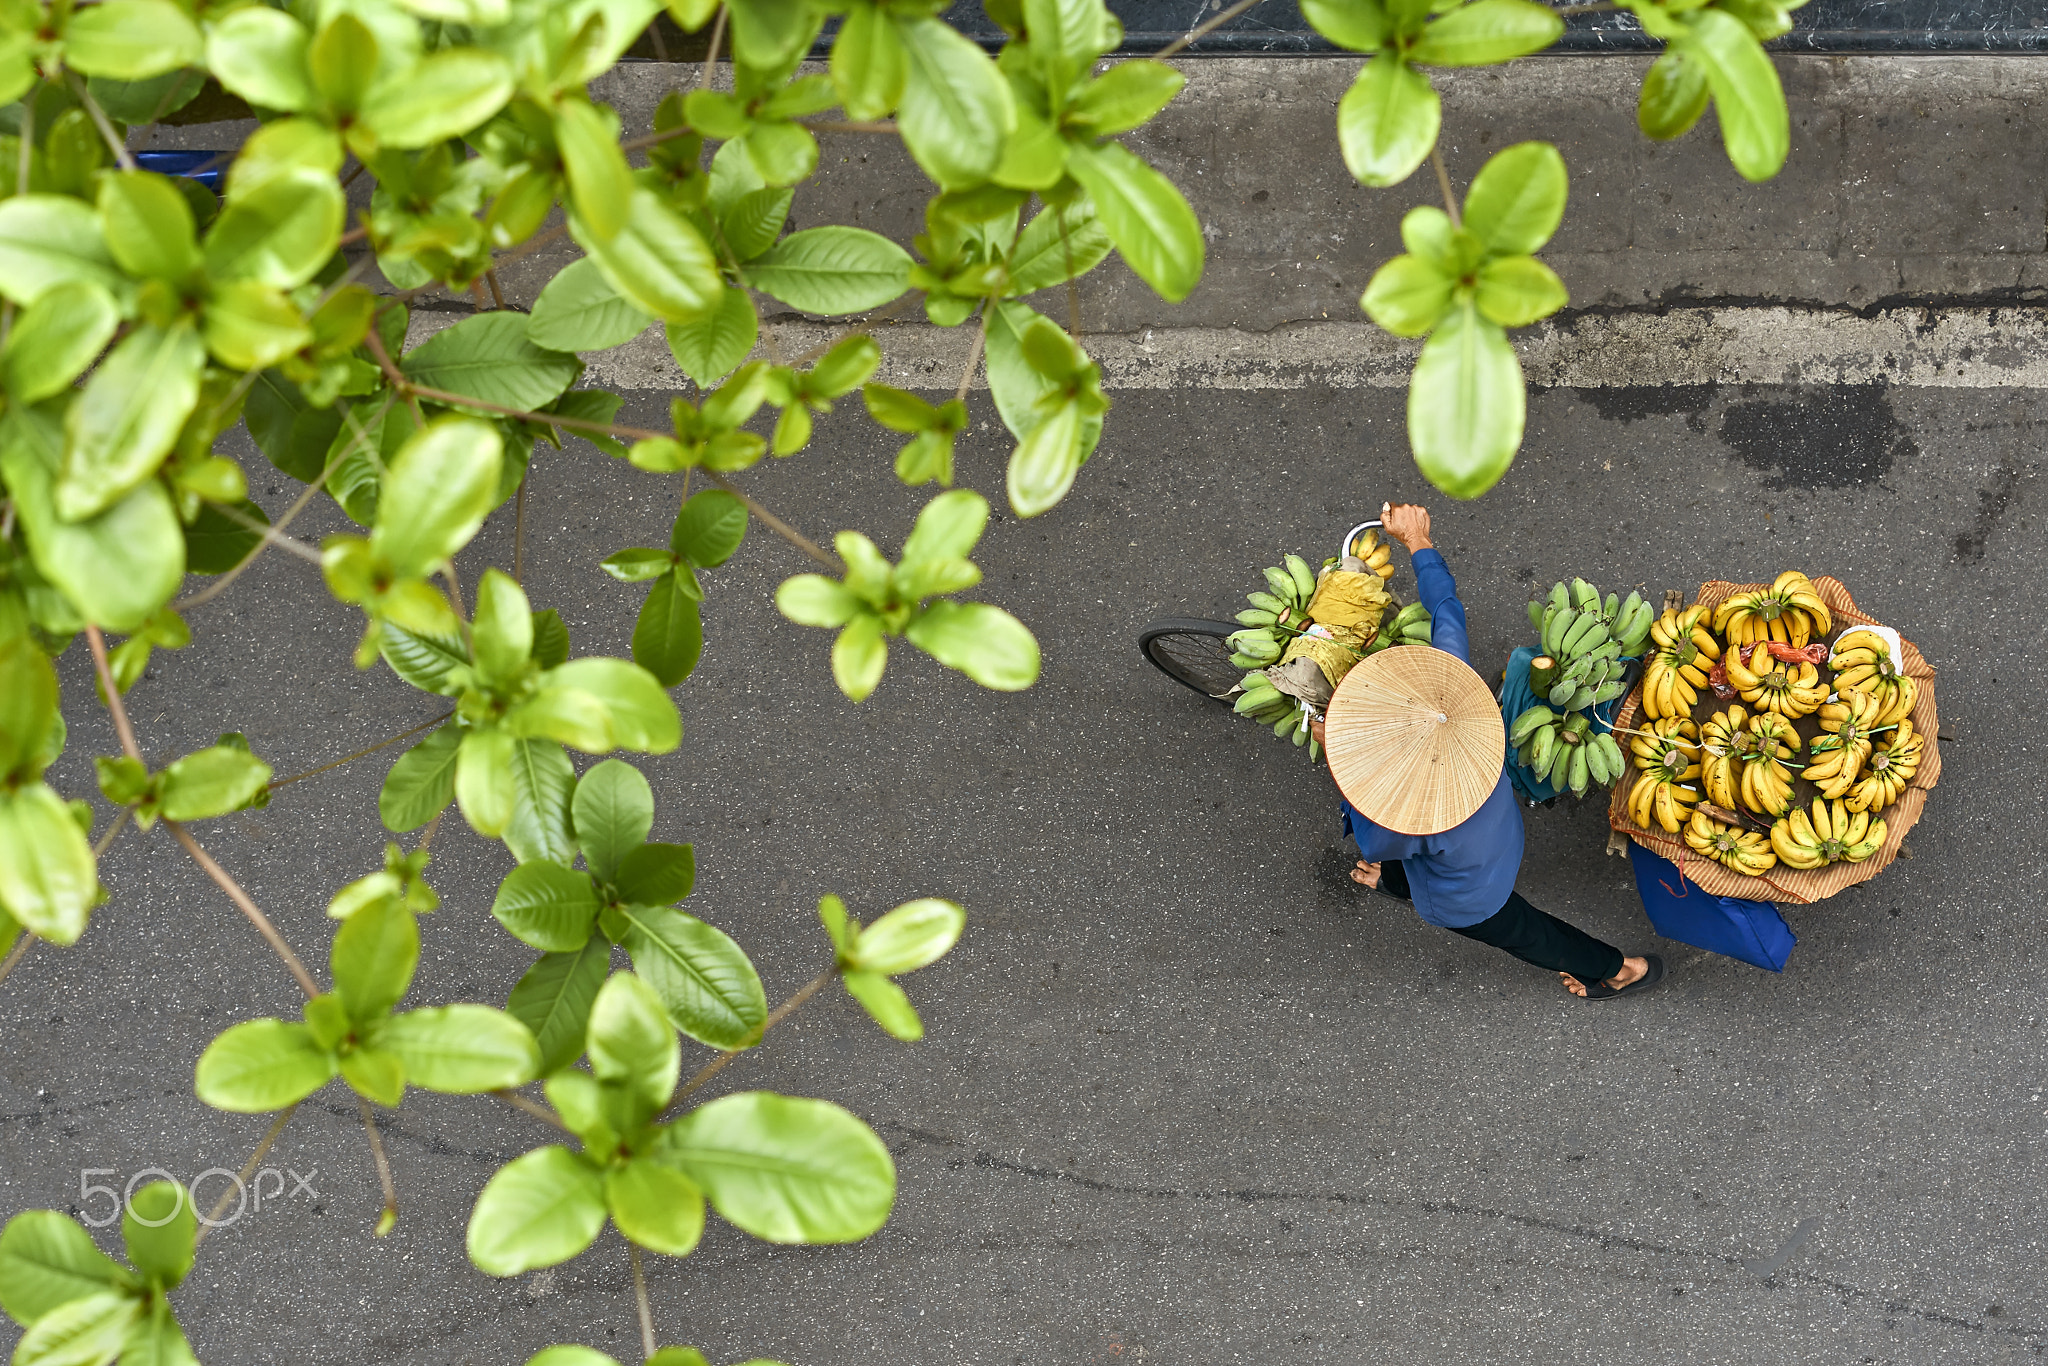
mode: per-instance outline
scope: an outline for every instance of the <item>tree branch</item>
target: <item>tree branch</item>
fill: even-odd
[[[644,1357],[651,1359],[656,1353],[656,1340],[639,1245],[629,1242],[630,1263]]]
[[[201,1221],[195,1237],[195,1249],[221,1221],[231,1200],[239,1192],[245,1189],[258,1164],[274,1144],[302,1102],[294,1102],[279,1113],[237,1176],[236,1184],[223,1192],[206,1219]]]
[[[716,16],[707,49],[699,84],[699,89],[710,89],[720,48],[729,18],[726,6],[721,4]]]
[[[707,477],[743,502],[751,514],[760,520],[779,536],[837,574],[843,574],[846,568],[836,555],[825,550],[787,524],[718,472],[705,469]]]
[[[976,333],[956,391],[955,401],[964,403],[974,375],[986,345],[993,306],[984,301],[980,327]]]
[[[899,133],[898,123],[884,120],[865,121],[799,120],[802,126],[814,132],[828,132],[878,134],[894,136]]]
[[[1239,0],[1239,2],[1227,8],[1210,20],[1154,54],[1152,60],[1163,60],[1179,53],[1218,28],[1256,6],[1261,0]]]
[[[1446,211],[1454,228],[1461,226],[1461,214],[1439,145],[1432,145],[1430,157],[1445,205]]]
[[[413,735],[447,721],[455,713],[451,711],[414,726],[396,735],[337,759],[282,779],[274,780],[266,785],[269,791],[274,792],[283,787],[344,765],[393,745]]]
[[[549,1107],[510,1089],[494,1089],[489,1094],[511,1107],[543,1121],[564,1132],[572,1132],[558,1114]]]
[[[137,743],[118,689],[111,674],[104,638],[97,623],[88,623],[85,630],[104,701],[109,708],[118,740],[126,756],[147,767]]]
[[[136,161],[112,126],[111,122],[76,71],[67,69],[66,76],[75,94],[80,100],[123,171],[132,173],[138,170]]]
[[[358,1104],[384,1198],[384,1206],[375,1229],[375,1236],[382,1237],[390,1232],[398,1217],[397,1198],[395,1184],[370,1102],[358,1094]]]
[[[26,955],[35,941],[35,936],[23,929],[19,941],[0,963],[0,984],[3,984]]]
[[[165,818],[163,825],[263,936],[280,958],[309,999],[321,994],[318,984],[272,923],[241,887],[198,844],[181,823]]]
[[[768,1016],[761,1027],[763,1035],[787,1017],[825,986],[837,977],[839,969],[836,962],[799,989]],[[707,1082],[744,1050],[729,1050],[708,1062],[674,1093],[667,1113],[672,1114],[682,1103],[684,1099]]]

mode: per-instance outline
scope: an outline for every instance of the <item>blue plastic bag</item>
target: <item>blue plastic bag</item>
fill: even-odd
[[[1631,840],[1628,849],[1642,902],[1658,935],[1774,971],[1781,971],[1797,940],[1772,903],[1710,894],[1682,876],[1676,865]]]

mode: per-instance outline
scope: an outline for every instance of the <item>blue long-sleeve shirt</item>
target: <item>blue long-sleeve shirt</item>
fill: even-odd
[[[1362,816],[1346,801],[1341,803],[1344,824],[1367,862],[1397,859],[1403,863],[1416,911],[1429,923],[1452,928],[1465,928],[1491,917],[1504,906],[1514,887],[1524,849],[1524,822],[1504,765],[1497,785],[1479,810],[1461,824],[1440,834],[1417,836],[1386,830]],[[1432,615],[1432,645],[1470,664],[1467,624],[1454,581],[1439,551],[1428,547],[1413,555],[1419,599]]]

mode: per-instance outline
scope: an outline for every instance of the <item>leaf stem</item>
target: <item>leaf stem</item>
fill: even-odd
[[[75,71],[67,69],[66,76],[74,92],[85,107],[101,135],[112,151],[118,164],[124,172],[134,172],[139,169],[132,155],[115,131],[108,117],[91,94],[86,84]]]
[[[272,923],[241,887],[206,853],[181,823],[165,818],[163,824],[207,874],[252,923],[276,952],[308,998],[321,995],[318,984]]]
[[[509,1089],[493,1089],[489,1094],[511,1107],[528,1114],[565,1132],[572,1132],[556,1112],[547,1106]]]
[[[800,988],[768,1015],[762,1026],[763,1035],[787,1017],[825,986],[838,976],[839,969],[836,961]],[[686,1097],[710,1080],[744,1050],[728,1050],[707,1063],[675,1092],[667,1113],[673,1113]]]
[[[272,1147],[302,1102],[294,1102],[279,1113],[237,1176],[236,1184],[224,1191],[205,1220],[201,1221],[195,1237],[195,1249],[220,1222],[231,1200],[246,1187],[249,1180],[255,1173],[257,1165]]]
[[[118,689],[111,674],[104,638],[97,624],[88,622],[85,629],[103,699],[109,708],[117,737],[125,754],[139,764],[146,764],[138,745]]]
[[[96,860],[103,855],[114,839],[125,826],[133,811],[132,807],[124,806],[107,830],[93,847],[93,855]]]
[[[1432,145],[1430,157],[1444,201],[1446,210],[1454,228],[1461,226],[1461,214],[1439,146]]]
[[[1154,54],[1152,60],[1163,60],[1184,50],[1224,24],[1252,9],[1261,0],[1239,0],[1239,2],[1224,10],[1209,21]]]
[[[710,89],[715,67],[728,21],[728,9],[722,3],[716,16],[710,37],[699,83],[699,89]]]
[[[416,420],[422,427],[426,425],[426,420],[413,387],[393,361],[387,350],[377,329],[373,326],[365,333],[365,341],[382,371],[395,390],[406,399]]]
[[[397,1194],[395,1184],[371,1104],[368,1100],[358,1095],[358,1104],[384,1198],[384,1204],[376,1228],[376,1236],[382,1237],[389,1233],[398,1216]]]
[[[963,404],[985,348],[993,309],[993,305],[985,301],[981,311],[981,326],[976,332],[956,392],[955,401]]]
[[[35,941],[35,936],[23,929],[19,941],[0,963],[0,984],[3,984],[26,955]]]
[[[845,573],[844,565],[838,557],[804,536],[718,472],[705,469],[707,477],[743,502],[751,514],[779,536],[837,574]]]
[[[650,1359],[656,1354],[656,1341],[641,1254],[639,1246],[629,1241],[629,1256],[644,1357]]]
[[[266,787],[271,792],[305,779],[347,764],[386,748],[422,731],[446,722],[455,713],[451,711],[414,726],[400,733],[340,758],[290,776],[270,782]]]
[[[233,505],[216,502],[213,506],[217,512],[247,529],[266,534],[267,541],[317,566],[324,564],[324,558],[320,551],[300,541],[277,532],[273,525],[255,519]]]

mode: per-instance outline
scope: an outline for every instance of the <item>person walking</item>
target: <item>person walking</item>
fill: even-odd
[[[1340,684],[1326,717],[1312,723],[1338,784],[1343,822],[1361,857],[1349,875],[1359,884],[1409,902],[1425,921],[1558,973],[1566,990],[1585,1000],[1613,999],[1645,990],[1662,980],[1665,965],[1656,954],[1625,956],[1619,949],[1535,907],[1514,889],[1525,845],[1521,810],[1505,770],[1505,732],[1490,690],[1470,666],[1466,616],[1444,558],[1430,543],[1430,514],[1418,505],[1386,505],[1382,515],[1385,531],[1410,551],[1420,600],[1431,614],[1433,651],[1386,649],[1356,665]]]

